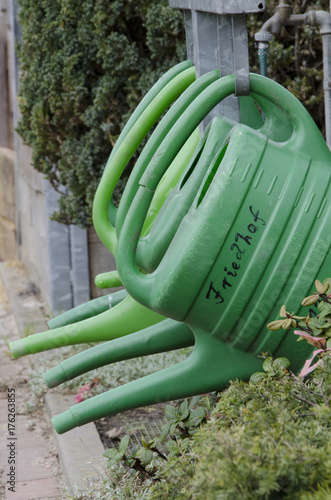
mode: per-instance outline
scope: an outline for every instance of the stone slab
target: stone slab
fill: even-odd
[[[85,490],[89,490],[94,482],[100,481],[106,460],[102,455],[104,449],[94,423],[90,423],[81,427],[76,428],[63,435],[57,434],[55,430],[53,431],[57,440],[59,452],[59,456],[71,490],[75,494],[82,494]],[[49,392],[46,396],[46,402],[51,418],[66,410],[73,405],[73,400],[72,396],[66,396],[57,393]]]
[[[59,435],[53,430],[55,443],[68,489],[75,495],[86,495],[94,482],[99,482],[103,474],[106,460],[102,455],[104,449],[94,423],[91,423],[73,430],[63,435]],[[1,301],[4,314],[13,314],[21,337],[29,324],[36,332],[48,329],[40,302],[23,264],[17,261],[0,263],[0,279],[3,283],[8,299],[9,311],[7,310],[6,301]],[[17,487],[17,496],[10,496],[7,500],[37,500],[58,498],[55,486],[48,486],[42,481],[49,481],[54,479],[41,477],[31,480],[31,491],[24,486],[24,481],[19,481],[20,493]],[[19,416],[20,424],[17,429],[18,433],[22,459],[27,458],[26,449],[34,442],[36,446],[37,457],[33,457],[35,462],[39,457],[42,444],[39,440],[38,428],[29,432],[29,417],[23,415]],[[68,409],[74,402],[72,397],[50,391],[46,395],[46,407],[50,418]],[[6,360],[6,369],[17,371],[20,361],[34,365],[38,363],[38,355],[14,360]],[[0,401],[3,405],[4,388],[1,388],[1,396]],[[41,464],[47,471],[47,461]],[[42,353],[39,355],[44,357],[48,353]],[[24,492],[27,493],[31,496],[24,496]],[[12,332],[16,337],[18,332]],[[7,422],[3,422],[4,427]]]

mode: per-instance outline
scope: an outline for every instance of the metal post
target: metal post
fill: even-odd
[[[204,129],[212,117],[221,114],[239,122],[240,118],[239,96],[245,96],[249,94],[249,62],[248,51],[247,14],[262,12],[265,8],[265,0],[169,0],[170,7],[184,9],[187,48],[188,58],[194,62],[196,69],[196,76],[198,77],[208,72],[219,68],[222,76],[235,73],[236,77],[236,94],[227,98],[213,110],[204,121],[202,128]]]

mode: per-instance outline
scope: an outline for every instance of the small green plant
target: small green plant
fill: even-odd
[[[151,479],[153,482],[158,480],[158,475],[162,467],[160,467],[162,461],[166,461],[169,457],[175,456],[185,451],[190,442],[190,438],[198,430],[199,426],[207,421],[218,400],[215,394],[203,396],[196,396],[189,401],[185,400],[178,406],[167,405],[165,409],[165,416],[169,421],[161,428],[161,435],[147,442],[142,438],[141,446],[129,447],[130,439],[128,435],[123,437],[118,449],[112,448],[105,451],[104,456],[110,459],[108,463],[108,468],[119,462],[137,472],[141,479]],[[167,451],[163,451],[166,447]]]
[[[23,336],[24,338],[29,336],[35,333],[35,327],[33,323],[27,323],[24,325]]]
[[[263,377],[253,375],[249,383],[238,381],[231,382],[229,388],[220,394],[215,393],[186,400],[176,405],[167,405],[165,412],[168,422],[162,429],[161,435],[152,441],[130,449],[130,437],[125,435],[118,449],[107,450],[104,455],[109,458],[109,465],[116,471],[120,463],[127,473],[131,470],[131,477],[141,481],[141,490],[151,499],[193,500],[200,497],[202,490],[206,500],[222,499],[269,500],[315,500],[328,499],[331,493],[331,468],[330,457],[331,430],[330,426],[331,410],[331,357],[327,357],[307,381],[291,373],[287,358],[274,359],[265,355]]]
[[[306,340],[317,348],[312,358],[308,360],[299,376],[291,372],[289,359],[283,357],[275,359],[267,353],[263,353],[263,371],[252,374],[249,382],[233,381],[225,391],[196,397],[165,408],[165,415],[168,421],[163,427],[160,435],[149,442],[142,441],[141,446],[130,448],[130,438],[126,435],[122,440],[119,449],[106,450],[105,454],[112,468],[120,465],[135,478],[141,480],[141,489],[149,499],[192,500],[200,497],[202,490],[205,500],[223,499],[268,500],[322,500],[331,498],[331,464],[330,460],[331,444],[331,356],[325,355],[331,351],[330,344],[331,296],[329,292],[331,280],[327,279],[323,283],[315,281],[316,292],[302,301],[302,305],[310,308],[308,316],[297,316],[287,311],[285,306],[281,307],[280,319],[268,325],[271,330],[292,330],[302,340]],[[319,360],[312,365],[312,360],[318,356]]]
[[[315,368],[321,364],[324,356],[331,353],[331,293],[329,293],[331,282],[331,278],[326,278],[323,283],[318,280],[315,281],[316,292],[302,300],[302,306],[306,307],[310,307],[308,315],[305,317],[295,316],[287,311],[284,304],[279,312],[282,319],[274,321],[268,324],[267,328],[272,331],[276,331],[282,329],[289,331],[293,328],[301,328],[294,331],[294,334],[299,336],[299,340],[305,340],[310,344],[317,348],[314,352],[311,358],[307,360],[300,374],[303,377],[312,372]],[[320,358],[312,364],[316,357]]]
[[[2,337],[4,344],[6,348],[3,352],[4,352],[5,356],[10,358],[10,359],[12,358],[11,351],[9,347],[9,345],[10,341],[9,341],[7,336],[3,335],[2,336]]]

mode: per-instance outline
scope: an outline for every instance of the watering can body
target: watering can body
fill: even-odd
[[[330,246],[331,239],[330,220],[330,203],[331,155],[315,125],[304,108],[291,96],[285,108],[293,124],[291,136],[286,141],[278,142],[266,137],[263,133],[243,125],[233,126],[226,138],[222,137],[212,160],[208,159],[203,179],[187,213],[182,218],[174,235],[162,253],[159,266],[152,260],[149,266],[147,254],[139,261],[141,241],[137,240],[132,255],[129,240],[124,237],[118,261],[118,268],[126,288],[135,299],[158,313],[206,331],[212,336],[246,352],[257,354],[263,350],[294,357],[294,368],[299,368],[308,352],[304,347],[301,355],[295,341],[289,343],[280,335],[265,334],[265,325],[277,316],[280,308],[285,302],[289,309],[295,310],[302,296],[309,293],[316,276],[331,275]],[[147,170],[142,178],[129,218],[143,219],[149,197],[151,172]],[[148,270],[156,269],[149,274],[143,274],[137,271],[136,263]],[[171,199],[166,201],[155,222],[166,212]],[[281,95],[274,98],[280,102],[285,90],[272,82]],[[168,221],[177,219],[173,203],[174,214],[168,213]],[[260,80],[256,80],[259,94],[268,92],[259,87]],[[177,188],[178,192],[186,187],[182,183]],[[194,167],[189,173],[194,178]]]

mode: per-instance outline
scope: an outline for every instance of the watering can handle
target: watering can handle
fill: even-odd
[[[216,81],[201,93],[182,115],[163,142],[140,180],[140,187],[130,207],[119,238],[117,260],[119,273],[125,287],[133,297],[148,307],[151,302],[153,290],[153,284],[157,278],[158,268],[151,274],[145,274],[136,267],[136,250],[143,225],[157,185],[174,158],[192,132],[212,109],[225,98],[235,92],[235,75],[228,75]],[[260,95],[280,108],[287,116],[293,128],[293,132],[290,138],[283,143],[286,147],[310,156],[310,145],[316,141],[321,144],[321,135],[310,115],[293,95],[283,87],[270,79],[254,74],[250,74],[251,94]],[[329,159],[330,152],[325,143],[325,149],[322,144],[319,153],[321,159],[325,158]]]
[[[165,110],[195,79],[195,70],[190,61],[186,61],[181,63],[167,73],[151,90],[136,111],[123,131],[114,149],[107,162],[103,175],[96,192],[93,204],[93,223],[98,236],[110,252],[114,255],[116,252],[117,240],[115,229],[110,219],[115,219],[114,214],[115,208],[112,201],[113,192],[116,184],[125,167],[137,148],[145,137],[153,125]]]

